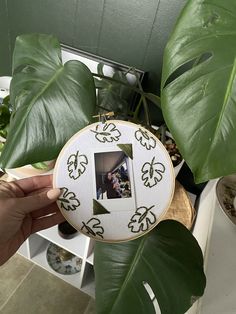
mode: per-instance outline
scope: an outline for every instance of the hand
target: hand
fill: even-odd
[[[52,189],[52,175],[43,175],[19,180],[11,182],[7,182],[1,181],[0,188],[0,265],[6,262],[18,249],[25,240],[32,234],[43,229],[45,229],[62,222],[65,220],[58,208],[55,202],[61,193],[60,189]]]

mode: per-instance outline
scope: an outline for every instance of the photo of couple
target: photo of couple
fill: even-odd
[[[127,198],[131,198],[131,188],[129,168],[128,157],[121,151],[117,151],[113,152],[95,153],[96,186],[97,200],[110,199]]]

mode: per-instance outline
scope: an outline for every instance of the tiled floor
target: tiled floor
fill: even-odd
[[[17,254],[4,265],[0,269],[0,314],[40,314],[44,313],[53,314],[95,314],[95,309],[94,300],[89,296],[58,278]]]

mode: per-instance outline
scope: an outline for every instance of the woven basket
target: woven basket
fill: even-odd
[[[171,205],[168,210],[166,214],[162,220],[173,219],[171,220],[176,220],[183,224],[184,225],[189,229],[191,229],[195,216],[195,210],[193,207],[186,191],[181,184],[177,181],[176,180],[175,187],[175,191]]]

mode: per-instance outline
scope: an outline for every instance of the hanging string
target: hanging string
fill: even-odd
[[[93,116],[93,118],[97,118],[100,120],[98,121],[102,123],[102,124],[106,123],[106,121],[110,119],[110,117],[114,116],[114,112],[109,112],[107,113],[101,114]]]

